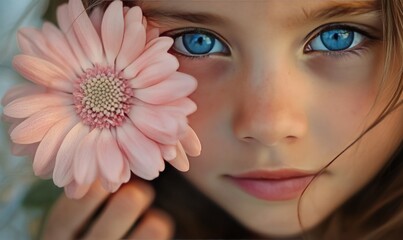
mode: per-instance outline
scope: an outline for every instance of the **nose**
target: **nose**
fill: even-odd
[[[297,72],[292,70],[287,64],[281,65],[279,64],[275,67],[270,69],[264,66],[259,69],[256,67],[247,72],[241,81],[242,90],[239,92],[237,108],[234,120],[234,132],[237,138],[248,143],[258,143],[267,146],[273,146],[282,143],[289,144],[295,142],[304,137],[307,131],[307,116],[305,111],[308,93],[303,80],[297,77]]]

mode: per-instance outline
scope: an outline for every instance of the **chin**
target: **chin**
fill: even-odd
[[[325,216],[313,214],[305,215],[301,213],[301,223],[298,219],[298,214],[296,208],[288,206],[287,207],[281,206],[281,203],[272,205],[269,207],[262,207],[253,209],[251,208],[244,208],[240,209],[235,206],[230,207],[226,206],[223,206],[227,212],[246,228],[266,238],[285,239],[292,239],[303,236],[319,225]],[[290,201],[289,204],[295,206],[294,201]]]
[[[268,222],[264,221],[256,222],[257,221],[252,222],[248,222],[242,221],[241,224],[242,224],[248,229],[260,235],[265,237],[276,238],[291,238],[295,237],[300,236],[303,232],[301,228],[297,223],[297,225],[293,224],[272,224]]]

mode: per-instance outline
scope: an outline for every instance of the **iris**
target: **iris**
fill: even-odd
[[[339,51],[344,50],[350,47],[352,44],[354,40],[354,32],[349,30],[343,29],[336,29],[332,30],[326,31],[320,34],[320,37],[323,44],[327,49],[335,51]]]
[[[188,34],[184,34],[182,38],[183,44],[187,51],[192,54],[206,54],[210,52],[213,48],[215,43],[215,38],[206,34],[198,33],[186,33]]]

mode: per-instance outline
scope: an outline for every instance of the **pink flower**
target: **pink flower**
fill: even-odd
[[[158,30],[150,28],[139,7],[127,8],[123,6],[121,1],[113,1],[104,12],[97,8],[88,16],[80,0],[72,0],[67,4],[60,6],[57,12],[58,22],[62,31],[50,23],[44,23],[42,30],[30,29],[21,29],[17,38],[23,54],[14,57],[13,66],[24,77],[34,83],[17,86],[7,92],[3,99],[5,120],[11,121],[10,134],[13,145],[13,151],[17,154],[31,154],[33,158],[33,168],[36,175],[43,177],[52,177],[56,186],[65,187],[66,196],[77,198],[82,197],[94,181],[99,180],[108,191],[112,192],[117,190],[121,184],[128,181],[132,172],[140,177],[150,180],[156,178],[165,166],[164,159],[181,171],[188,171],[189,165],[186,154],[196,156],[200,154],[200,143],[194,131],[188,126],[187,116],[196,110],[196,105],[187,96],[196,89],[197,82],[192,76],[177,71],[179,64],[176,58],[167,52],[173,43],[173,39],[166,37],[158,37]]]

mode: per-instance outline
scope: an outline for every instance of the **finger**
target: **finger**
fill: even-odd
[[[109,194],[108,192],[104,190],[100,183],[96,182],[82,199],[76,200],[67,198],[64,194],[60,197],[52,208],[44,229],[44,239],[71,239],[82,227],[89,219],[97,208],[103,203]]]
[[[140,180],[136,180],[126,184],[111,197],[104,211],[86,235],[85,238],[92,239],[116,239],[121,238],[126,234],[133,224],[150,205],[154,197],[154,192],[151,186]]]
[[[129,235],[129,239],[150,239],[157,240],[170,239],[173,237],[174,229],[174,222],[170,216],[164,212],[160,210],[155,209],[151,209],[145,213],[143,220],[139,224],[137,228],[133,230],[133,232]]]

